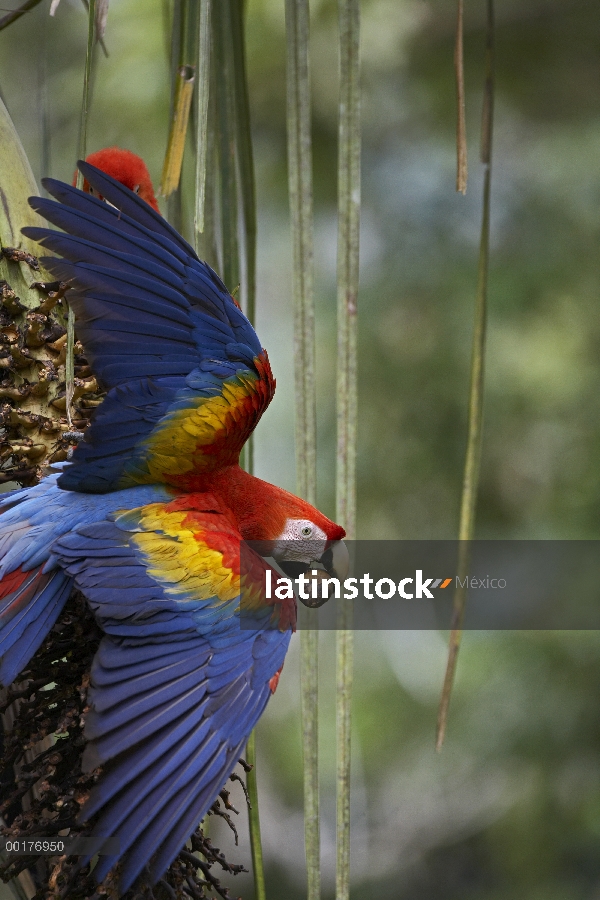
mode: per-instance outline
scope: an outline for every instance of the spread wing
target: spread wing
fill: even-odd
[[[135,194],[89,164],[78,163],[87,180],[114,206],[60,182],[46,178],[43,186],[60,202],[30,197],[31,206],[65,233],[39,228],[24,228],[24,233],[63,258],[44,257],[44,266],[59,279],[71,283],[68,299],[75,312],[77,331],[96,376],[108,393],[59,482],[64,489],[101,493],[140,484],[163,482],[185,490],[195,490],[199,475],[237,462],[242,447],[274,394],[275,385],[267,356],[249,322],[214,271],[204,263],[164,219]]]
[[[89,770],[101,764],[104,771],[81,814],[85,820],[98,815],[92,834],[119,839],[120,853],[101,858],[95,873],[102,880],[117,861],[122,862],[121,891],[125,892],[148,863],[154,880],[161,876],[206,812],[230,774],[271,693],[270,681],[283,664],[295,616],[295,605],[261,605],[252,630],[239,627],[240,582],[250,589],[264,584],[265,562],[256,555],[240,576],[240,537],[226,508],[208,494],[189,494],[169,503],[155,503],[117,515],[115,520],[82,527],[53,545],[60,562],[86,596],[105,634],[93,663],[89,696],[91,711],[86,722],[87,749],[84,763]]]

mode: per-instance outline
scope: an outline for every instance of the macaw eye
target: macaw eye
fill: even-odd
[[[307,537],[311,536],[312,532],[312,527],[310,526],[304,526],[301,528],[301,532],[302,536]]]
[[[140,186],[139,184],[134,186],[133,191],[137,194],[138,194],[140,190]]]

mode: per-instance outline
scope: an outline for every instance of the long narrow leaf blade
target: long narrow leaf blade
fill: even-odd
[[[36,7],[42,0],[27,0],[21,6],[14,10],[10,11],[0,19],[0,31],[7,27],[27,12]]]
[[[231,291],[239,285],[242,268],[241,250],[246,270],[246,311],[251,323],[254,319],[254,288],[256,260],[256,209],[252,141],[250,124],[244,36],[243,4],[237,0],[220,0],[212,4],[212,70],[211,89],[214,93],[215,153],[218,168],[220,236],[223,281]],[[248,786],[250,797],[249,825],[253,867],[255,900],[266,900],[266,894],[260,824],[258,792],[256,777],[256,735],[254,730],[248,742],[247,756],[254,769],[248,774]],[[252,472],[251,442],[247,442],[244,450],[243,465],[247,471]],[[241,245],[239,239],[238,200],[241,204]]]
[[[195,78],[195,67],[188,65],[181,65],[177,71],[174,111],[163,168],[160,189],[163,196],[168,197],[178,188],[180,180]]]
[[[483,103],[481,156],[484,167],[483,205],[471,364],[467,434],[467,444],[461,500],[459,531],[460,550],[457,571],[458,578],[461,583],[465,583],[469,562],[469,548],[475,532],[475,519],[483,429],[484,378],[489,256],[492,158],[494,79],[494,13],[493,0],[487,0],[486,68]],[[462,625],[467,597],[466,589],[458,587],[455,594],[452,627],[447,665],[437,721],[436,748],[441,751],[445,736],[449,707],[462,635]]]
[[[234,113],[236,161],[240,186],[239,192],[241,205],[243,256],[245,268],[245,279],[244,289],[246,314],[252,323],[255,319],[256,268],[256,241],[257,229],[256,196],[253,152],[244,32],[244,4],[234,0],[232,7],[232,45],[235,113]]]
[[[196,147],[196,195],[194,229],[196,249],[198,251],[198,234],[204,231],[205,213],[206,181],[209,115],[210,77],[211,28],[211,0],[200,0],[198,39],[198,55],[196,67],[197,77],[197,124]]]

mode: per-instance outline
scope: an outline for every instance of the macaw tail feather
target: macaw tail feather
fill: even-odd
[[[71,591],[72,579],[61,570],[44,573],[42,567],[27,571],[20,566],[0,580],[0,681],[4,687],[10,685],[25,667],[55,623]]]

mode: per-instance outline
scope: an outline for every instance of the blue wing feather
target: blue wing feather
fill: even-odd
[[[75,211],[64,205],[40,198],[33,198],[32,206],[43,218],[69,233],[73,232],[79,237],[91,243],[134,255],[138,258],[161,264],[183,275],[187,268],[182,264],[186,256],[173,253],[174,245],[170,242],[168,250],[156,239],[156,235],[130,220],[134,228],[123,228],[123,217],[117,222],[118,228],[106,221],[101,220],[97,215],[92,216],[82,211]],[[45,229],[29,227],[22,232],[34,240],[39,240],[40,233],[49,234]]]
[[[128,215],[154,233],[166,236],[192,258],[198,259],[193,249],[164,218],[137,195],[122,184],[95,167],[86,162],[80,160],[77,164],[79,169],[90,184],[111,204],[122,214]]]
[[[102,200],[69,185],[51,178],[43,178],[42,184],[49,194],[75,211],[82,211],[113,225],[124,223],[125,229],[130,233],[136,234],[143,233],[151,239],[159,242],[170,252],[184,259],[191,255],[195,257],[194,252],[178,233],[163,219],[158,223],[146,215],[147,209],[152,209],[137,197],[138,204],[134,204],[131,211],[122,207],[117,208],[117,204],[109,205]],[[111,179],[115,186],[124,187],[117,182]],[[163,226],[157,229],[157,224]]]
[[[194,780],[199,779],[205,783],[209,768],[216,762],[226,763],[225,751],[217,735],[211,732],[207,734],[196,731],[174,748],[178,751],[166,760],[162,758],[148,773],[144,773],[119,797],[113,801],[98,823],[98,834],[111,833],[120,840],[123,869],[120,887],[122,892],[126,891],[152,856],[157,846],[143,847],[144,832],[157,818],[159,829],[166,818],[160,814],[168,803],[169,812],[178,801],[181,791],[187,792],[187,800],[196,793]],[[116,860],[110,858],[99,863],[97,876],[99,880],[103,879]],[[118,827],[113,831],[112,821],[118,821]],[[133,855],[133,865],[127,865]],[[141,846],[135,846],[139,837]],[[201,738],[198,748],[194,746]]]
[[[101,880],[118,860],[121,864],[121,890],[126,891],[147,864],[158,878],[183,845],[221,789],[270,696],[270,679],[280,669],[291,632],[242,630],[238,616],[239,600],[220,602],[213,596],[169,594],[167,583],[158,580],[150,550],[142,552],[137,541],[146,521],[144,509],[133,509],[111,521],[83,525],[55,543],[54,551],[62,566],[84,593],[106,635],[94,660],[91,676],[90,704],[85,733],[89,741],[84,760],[88,770],[102,764],[104,771],[81,814],[83,818],[97,817],[92,834],[119,838],[120,854],[102,858],[95,873]],[[213,512],[215,529],[232,528],[221,514]],[[179,540],[176,536],[157,531],[161,543]],[[160,516],[153,505],[151,521]]]
[[[127,272],[138,272],[178,289],[182,286],[181,275],[173,271],[173,266],[167,267],[163,261],[158,262],[147,254],[138,252],[134,254],[126,252],[122,247],[118,249],[108,247],[83,239],[80,235],[72,236],[57,232],[51,232],[42,228],[31,227],[23,230],[26,236],[38,242],[46,248],[75,264],[80,263]]]
[[[88,164],[80,164],[87,178],[114,207],[91,195],[51,179],[44,180],[45,187],[59,202],[31,197],[32,206],[66,233],[30,227],[25,233],[64,258],[44,258],[45,266],[58,278],[71,284],[69,299],[76,314],[76,327],[97,378],[109,391],[93,422],[75,451],[72,464],[59,479],[61,488],[99,494],[145,481],[144,443],[165,416],[181,404],[192,405],[221,392],[224,380],[245,372],[262,377],[254,360],[263,351],[254,330],[216,274],[158,213],[127,188]],[[268,395],[248,426],[250,431],[269,399]],[[128,430],[113,430],[113,425],[126,421]]]
[[[169,864],[178,851],[183,833],[188,833],[193,824],[198,803],[206,806],[213,802],[222,786],[222,770],[231,770],[242,749],[242,744],[232,749],[221,747],[208,764],[203,766],[196,778],[196,782],[179,788],[178,792],[174,794],[167,808],[154,815],[150,825],[146,828],[137,845],[123,866],[122,885],[131,884],[141,871],[149,855],[157,854],[158,858],[151,867],[151,871],[164,871],[163,866]],[[177,782],[170,790],[175,791],[178,786]]]
[[[103,776],[102,791],[95,792],[91,795],[85,808],[85,813],[89,818],[93,816],[127,785],[151,768],[167,753],[176,759],[179,742],[193,733],[194,740],[198,742],[204,739],[211,725],[206,719],[199,727],[194,717],[189,717],[180,697],[177,702],[181,712],[180,718],[175,718],[165,727],[159,730],[154,729],[150,736],[136,744],[135,749],[124,752],[122,764],[108,768]],[[202,708],[195,704],[195,697],[188,706],[194,705],[199,718],[202,714]]]

